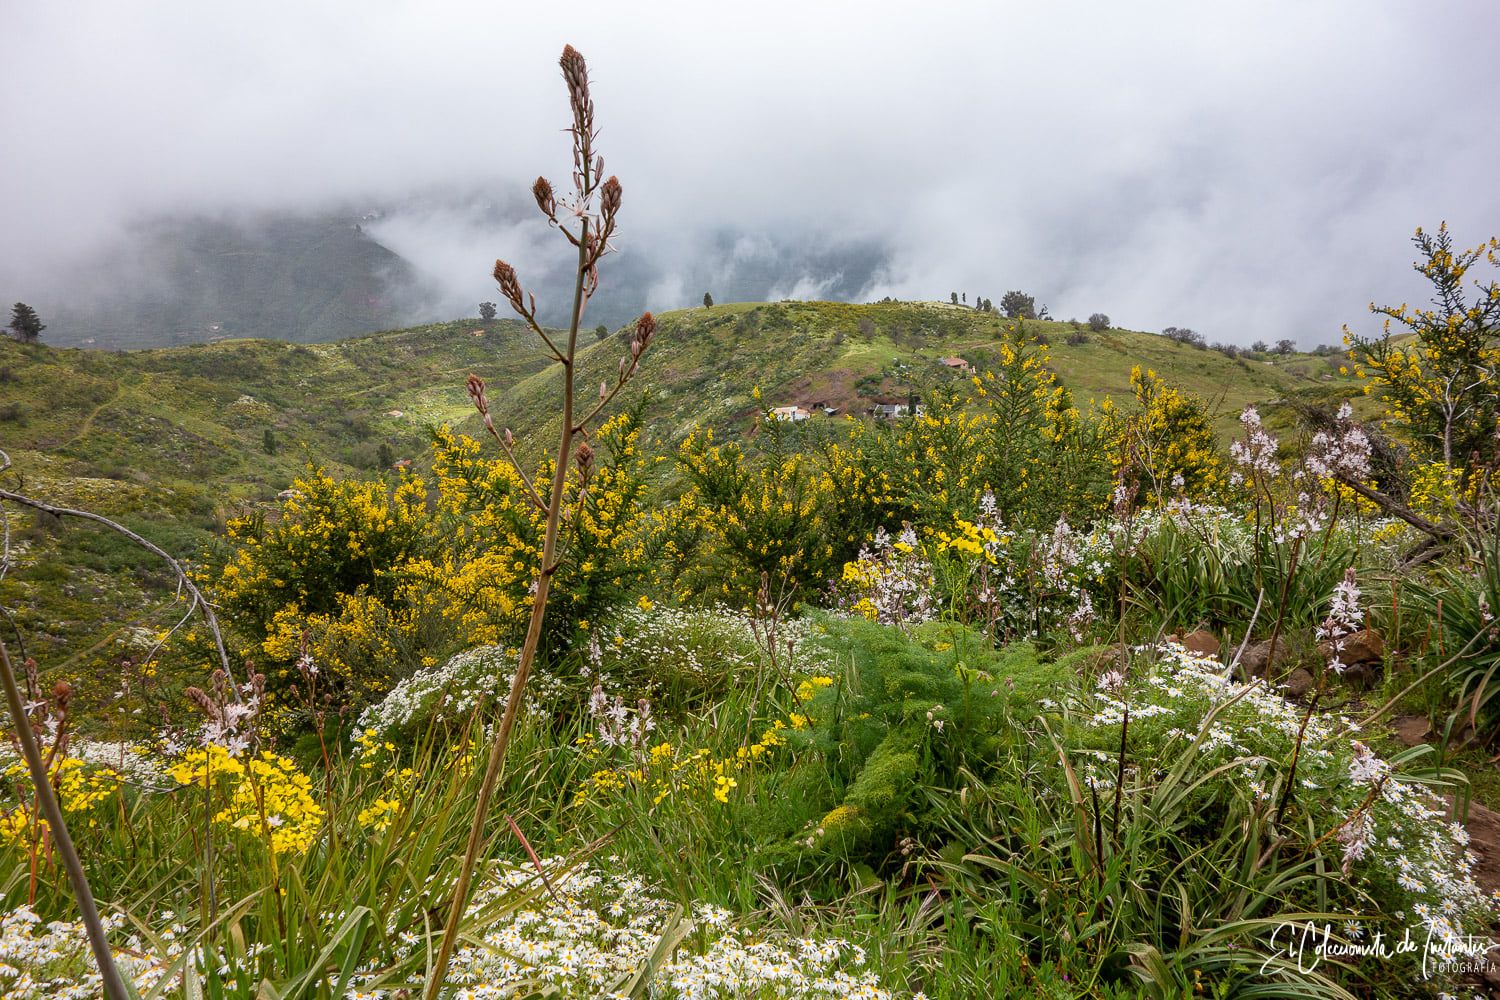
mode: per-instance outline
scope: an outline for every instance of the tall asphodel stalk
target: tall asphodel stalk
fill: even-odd
[[[454,889],[445,929],[426,989],[427,1000],[437,1000],[443,984],[469,894],[493,795],[541,638],[550,586],[560,564],[558,541],[570,469],[575,468],[578,487],[574,502],[580,505],[588,488],[595,453],[587,441],[589,426],[635,372],[655,330],[655,320],[649,311],[637,320],[628,355],[621,359],[614,385],[601,381],[597,399],[580,418],[575,388],[577,341],[585,309],[598,284],[598,261],[609,252],[621,199],[621,185],[614,175],[603,180],[603,159],[594,150],[596,134],[586,64],[580,53],[566,45],[560,63],[572,106],[573,196],[559,200],[546,178],[537,179],[532,191],[539,209],[578,251],[572,308],[565,340],[561,343],[537,321],[535,297],[524,292],[513,267],[497,259],[493,274],[503,296],[539,338],[547,354],[562,367],[562,401],[560,431],[550,486],[544,497],[516,457],[511,431],[498,432],[492,420],[483,379],[470,374],[467,389],[484,423],[518,473],[531,503],[545,516],[545,531],[527,631],[501,720],[494,731],[464,855]]]

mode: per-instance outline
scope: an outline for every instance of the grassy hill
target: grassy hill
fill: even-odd
[[[121,353],[54,349],[0,341],[0,445],[15,461],[9,482],[30,495],[112,516],[176,554],[191,556],[209,546],[229,516],[269,504],[310,461],[341,475],[375,476],[393,459],[425,464],[430,428],[447,421],[478,433],[463,381],[471,370],[487,378],[497,418],[514,428],[526,449],[539,455],[549,436],[560,374],[517,322],[454,322],[311,345],[249,340]],[[652,446],[669,446],[696,421],[730,434],[750,432],[758,408],[750,394],[758,386],[765,406],[818,402],[860,416],[875,398],[898,398],[959,375],[937,360],[955,354],[983,366],[1007,320],[940,303],[784,303],[723,305],[667,313],[631,398],[647,389],[647,436]],[[0,602],[47,671],[67,676],[107,671],[133,637],[175,621],[169,576],[128,544],[100,528],[12,514],[14,567],[0,584]],[[1068,323],[1032,322],[1026,326],[1049,340],[1054,367],[1080,404],[1105,397],[1128,401],[1130,367],[1141,363],[1216,404],[1220,428],[1227,439],[1244,404],[1258,402],[1275,418],[1275,401],[1298,396],[1324,400],[1356,391],[1352,381],[1337,376],[1337,360],[1304,355],[1236,359],[1146,333],[1117,330],[1083,335]],[[617,331],[582,353],[582,385],[614,374],[625,341]],[[79,697],[85,706],[108,692],[84,690]],[[808,426],[833,428],[833,419],[819,414]]]
[[[651,436],[663,441],[682,434],[695,420],[728,432],[748,430],[758,408],[750,393],[759,386],[764,406],[825,403],[845,415],[864,415],[875,398],[905,399],[908,394],[958,376],[938,360],[958,355],[981,367],[995,353],[1009,319],[943,303],[881,303],[866,305],[818,302],[718,305],[663,314],[650,356],[634,386],[652,393],[647,413]],[[1055,369],[1080,406],[1091,400],[1131,401],[1130,374],[1133,365],[1147,366],[1213,404],[1224,439],[1238,433],[1238,414],[1251,402],[1275,411],[1274,402],[1291,397],[1325,398],[1355,393],[1354,381],[1338,375],[1339,359],[1303,354],[1233,358],[1153,334],[1121,330],[1093,333],[1066,322],[1026,321],[1026,328],[1047,340]],[[500,401],[496,414],[524,439],[540,430],[537,414],[550,414],[557,396],[561,372],[551,365],[525,379]],[[613,376],[624,348],[624,330],[584,351],[581,369],[583,385]]]
[[[282,487],[309,459],[334,468],[372,469],[382,442],[400,459],[423,449],[427,426],[459,418],[469,411],[463,382],[468,370],[481,365],[513,382],[541,368],[543,361],[516,323],[445,323],[325,344],[299,345],[273,341],[244,340],[125,353],[110,353],[25,347],[7,340],[0,344],[0,369],[5,401],[0,408],[0,440],[24,473],[32,467],[174,490],[206,489],[220,500],[257,499]],[[272,453],[264,447],[268,430],[276,443]]]

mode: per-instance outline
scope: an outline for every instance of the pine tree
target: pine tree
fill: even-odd
[[[705,291],[703,298],[703,306],[710,309],[713,305],[713,300],[711,294]]]
[[[35,310],[25,303],[18,302],[13,305],[12,317],[9,328],[17,339],[24,343],[36,343],[41,333],[46,327],[40,320]]]

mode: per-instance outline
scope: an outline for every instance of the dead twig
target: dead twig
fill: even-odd
[[[158,546],[115,521],[90,511],[53,505],[14,491],[0,489],[0,501],[7,501],[60,518],[71,517],[99,524],[119,534],[167,563],[176,575],[179,593],[185,592],[189,596],[190,604],[187,612],[174,631],[196,610],[202,614],[207,628],[214,640],[221,666],[230,680],[236,702],[240,697],[219,624],[212,606],[179,561]],[[0,473],[7,471],[11,465],[10,456],[0,449]],[[147,656],[148,662],[165,642],[164,638],[159,640]],[[5,559],[0,561],[0,576],[8,563],[8,544]],[[5,539],[8,543],[8,521]]]

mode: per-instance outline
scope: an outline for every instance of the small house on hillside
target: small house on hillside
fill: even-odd
[[[939,359],[941,364],[951,370],[967,373],[972,373],[974,370],[972,365],[962,357],[947,357]]]
[[[902,418],[912,415],[913,407],[912,401],[905,399],[879,397],[873,400],[869,413],[873,418],[890,420]],[[926,411],[921,403],[915,403],[915,415],[921,415]]]
[[[770,412],[772,419],[793,422],[800,422],[809,419],[812,414],[809,410],[798,405],[774,407]]]

